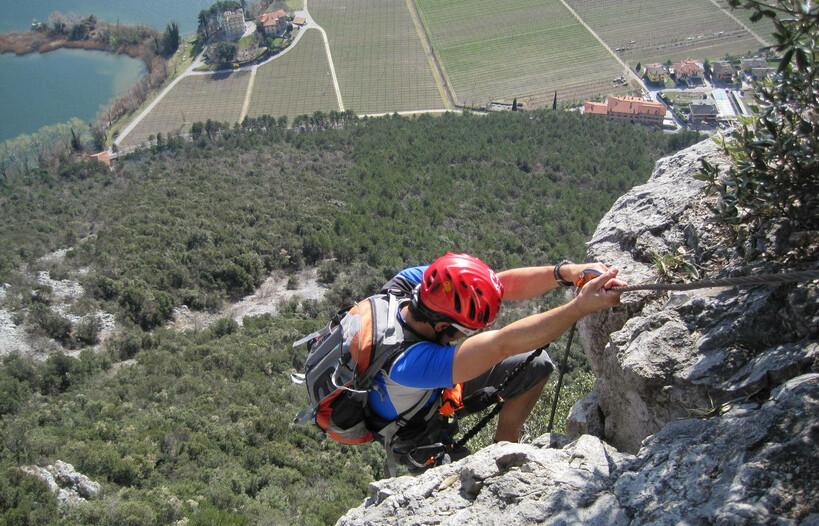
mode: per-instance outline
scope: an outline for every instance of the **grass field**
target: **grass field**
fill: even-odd
[[[775,30],[774,24],[766,17],[756,22],[751,22],[750,19],[754,11],[747,9],[739,9],[733,10],[729,8],[727,0],[714,0],[721,6],[738,19],[757,35],[772,44],[775,42],[772,36]]]
[[[120,147],[136,146],[146,141],[150,135],[173,133],[188,133],[191,124],[197,121],[205,122],[209,119],[216,121],[236,122],[239,118],[246,93],[250,74],[244,71],[225,74],[203,75],[194,75],[183,78],[130,133],[121,143]]]
[[[483,105],[492,100],[512,101],[515,97],[529,108],[551,104],[556,90],[559,101],[578,100],[594,95],[623,93],[625,88],[614,86],[611,78],[623,75],[623,68],[558,0],[512,0],[499,4],[486,0],[417,0],[419,10],[443,69],[459,103],[469,106]]]
[[[729,55],[737,55],[755,51],[763,45],[724,11],[709,0],[566,0],[584,21],[614,50],[621,48],[618,55],[633,67],[639,62],[645,63],[673,61],[690,58],[717,60]]]
[[[307,29],[298,42],[292,49],[280,57],[258,68],[247,116],[254,117],[266,114],[276,116],[287,115],[291,121],[296,115],[311,114],[316,111],[328,112],[332,110],[339,110],[322,37],[320,31],[313,29]]]
[[[375,2],[364,0],[310,0],[308,7],[312,16],[327,32],[345,109],[361,114],[445,108],[445,103],[435,82],[429,61],[423,50],[420,37],[413,22],[406,0],[379,0]]]

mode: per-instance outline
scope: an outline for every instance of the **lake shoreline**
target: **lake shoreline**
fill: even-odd
[[[27,32],[15,32],[0,34],[0,54],[11,53],[18,55],[24,55],[37,52],[44,53],[60,49],[82,49],[109,52],[116,54],[126,54],[134,58],[140,58],[142,49],[142,45],[124,45],[112,50],[106,42],[88,39],[78,40],[71,40],[62,35],[55,36],[43,31],[29,31]]]

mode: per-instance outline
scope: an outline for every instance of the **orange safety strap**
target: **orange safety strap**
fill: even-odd
[[[448,417],[463,407],[463,384],[460,383],[451,388],[444,389],[442,393],[442,404],[439,409],[439,413],[444,416]]]

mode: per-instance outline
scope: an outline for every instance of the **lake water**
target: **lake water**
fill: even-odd
[[[198,13],[213,4],[216,0],[109,0],[105,1],[81,0],[0,0],[0,32],[28,30],[33,18],[46,23],[50,13],[56,11],[66,14],[71,13],[82,16],[94,15],[99,19],[114,22],[119,21],[126,24],[146,24],[163,32],[170,21],[178,21],[180,28],[180,33],[184,36],[190,36],[195,33]]]
[[[75,116],[87,122],[92,121],[101,107],[114,97],[124,95],[142,76],[145,68],[141,60],[99,51],[73,50],[64,49],[44,54],[30,54],[23,56],[8,54],[0,55],[0,70],[2,77],[0,85],[0,141],[35,132],[43,126],[65,122]]]
[[[44,54],[30,54],[20,57],[9,54],[0,55],[0,141],[36,131],[42,126],[65,122],[74,116],[89,122],[93,119],[101,107],[114,97],[124,94],[141,76],[144,70],[141,60],[102,52],[79,50],[59,50]],[[207,8],[216,0],[112,0],[102,1],[80,0],[0,0],[0,32],[28,31],[33,18],[47,23],[50,12],[57,11],[85,16],[92,14],[101,19],[128,24],[146,24],[163,32],[169,22],[178,21],[182,37],[194,35],[199,11]]]

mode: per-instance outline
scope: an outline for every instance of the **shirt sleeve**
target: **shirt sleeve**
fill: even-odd
[[[408,349],[395,360],[389,372],[390,378],[395,382],[408,387],[428,389],[437,388],[452,388],[452,370],[455,346],[449,346],[441,345],[430,342],[419,342]]]

